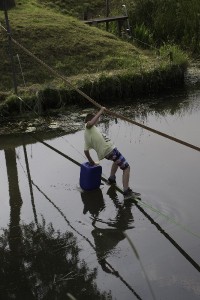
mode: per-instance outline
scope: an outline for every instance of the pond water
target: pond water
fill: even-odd
[[[70,158],[80,163],[87,161],[83,155],[83,130],[70,134],[57,133],[39,136],[47,143],[67,155],[69,159],[60,155],[43,144],[26,136],[8,137],[0,138],[0,197],[1,201],[0,220],[1,235],[0,240],[1,266],[0,299],[69,299],[73,296],[77,299],[129,299],[195,300],[200,298],[200,221],[199,217],[200,205],[200,156],[199,152],[118,119],[103,119],[99,126],[114,142],[127,159],[131,165],[130,186],[141,193],[141,201],[136,202],[124,201],[123,196],[118,190],[103,183],[99,189],[91,192],[82,192],[79,187],[80,167],[73,163]],[[200,90],[186,91],[147,102],[133,104],[129,103],[109,108],[128,116],[134,120],[200,147]],[[104,160],[100,162],[103,169],[103,177],[109,177],[111,162]],[[117,185],[121,187],[121,170],[117,172]],[[92,279],[96,285],[91,286]],[[81,250],[76,252],[76,246]]]

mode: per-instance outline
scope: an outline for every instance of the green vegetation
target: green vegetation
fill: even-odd
[[[71,17],[59,14],[52,10],[44,8],[31,1],[24,1],[21,5],[9,12],[10,22],[14,38],[41,59],[60,72],[67,76],[71,76],[83,74],[98,73],[104,71],[110,71],[122,69],[129,67],[139,67],[138,58],[139,55],[135,47],[130,44],[123,42],[116,37],[104,31],[101,31],[94,27],[90,27]],[[15,53],[19,54],[21,61],[22,68],[25,74],[25,79],[28,85],[32,83],[40,83],[51,79],[43,67],[39,66],[33,59],[25,54],[20,49],[15,47]],[[11,88],[11,83],[9,79],[10,73],[9,59],[7,49],[6,37],[2,32],[1,36],[3,40],[3,49],[1,49],[1,57],[3,57],[3,61],[1,61],[3,74],[6,78],[1,81],[5,86],[0,86],[1,90],[4,88]],[[140,58],[141,62],[145,59],[141,56]]]
[[[9,17],[13,38],[59,73],[67,77],[72,84],[83,90],[89,95],[98,100],[132,96],[137,94],[154,92],[176,85],[175,75],[178,81],[182,81],[184,70],[187,64],[187,56],[177,47],[168,45],[160,51],[161,55],[158,57],[156,51],[142,50],[136,47],[133,43],[123,40],[112,34],[98,28],[85,25],[82,21],[67,14],[68,12],[72,15],[72,7],[79,12],[88,4],[94,9],[101,8],[102,15],[105,7],[99,7],[101,1],[76,1],[76,5],[71,1],[56,1],[18,0],[15,8],[9,11]],[[79,100],[80,96],[72,89],[28,55],[20,48],[14,44],[15,61],[19,91],[19,95],[28,101],[31,106],[35,106],[37,101],[42,101],[43,107],[48,107],[49,97],[54,98],[51,102],[55,107]],[[1,59],[0,64],[1,79],[0,84],[0,92],[1,110],[5,113],[10,114],[10,104],[14,98],[9,96],[12,89],[12,75],[8,50],[7,37],[4,30],[0,30],[0,41],[3,46],[0,50]],[[4,27],[4,14],[0,11],[0,20]],[[168,58],[171,51],[173,55],[173,62]],[[58,11],[62,5],[65,11]],[[24,87],[23,75],[26,82]]]
[[[78,18],[83,18],[85,13],[87,13],[88,17],[91,18],[95,17],[99,15],[105,15],[105,1],[99,0],[94,0],[96,1],[90,0],[85,0],[87,1],[81,0],[75,0],[77,1],[71,0],[59,0],[55,1],[51,0],[41,0],[40,2],[46,6],[49,7],[53,8],[57,10],[62,13],[66,14],[71,15]]]
[[[138,38],[137,37],[137,31],[135,34],[135,27],[143,27],[147,28],[153,38],[154,45],[159,46],[165,43],[174,43],[178,45],[183,49],[193,53],[198,54],[200,49],[200,0],[176,0],[178,1],[170,0],[136,0],[132,1],[130,0],[126,0],[129,15],[134,37]]]
[[[126,4],[126,9],[128,13],[130,25],[131,25],[133,37],[141,41],[150,45],[159,46],[163,43],[175,43],[179,45],[183,48],[194,53],[198,53],[200,49],[200,0],[176,0],[125,0],[108,0],[109,6],[109,11],[110,15],[121,15],[126,13],[125,9],[121,4]],[[51,0],[41,0],[45,5],[59,9],[62,13],[67,13],[82,19],[85,13],[91,18],[106,15],[106,0],[78,0],[74,1],[68,0],[59,0],[55,1]],[[114,23],[110,27],[110,31],[118,32]],[[146,45],[141,43],[140,45]]]

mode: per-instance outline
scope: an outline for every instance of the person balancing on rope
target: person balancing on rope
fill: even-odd
[[[103,114],[106,109],[105,107],[101,107],[101,109],[95,114],[90,113],[86,115],[85,120],[85,124],[84,141],[85,139],[84,152],[86,157],[91,165],[96,164],[90,155],[89,149],[93,149],[96,151],[99,161],[105,158],[109,160],[113,161],[111,169],[110,176],[108,179],[109,184],[116,184],[116,177],[115,175],[119,166],[123,173],[122,179],[124,194],[125,198],[135,197],[139,197],[140,195],[139,193],[133,192],[129,186],[130,168],[129,164],[110,139],[100,132],[96,125],[98,124],[100,116]]]

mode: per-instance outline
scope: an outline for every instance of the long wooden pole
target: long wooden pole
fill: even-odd
[[[29,55],[32,57],[42,65],[53,74],[64,81],[65,82],[70,86],[73,87],[76,92],[83,96],[83,98],[87,100],[96,106],[96,107],[101,108],[102,106],[97,102],[74,85],[63,75],[59,73],[40,59],[27,49],[19,43],[14,39],[12,37],[12,41],[22,49]],[[105,112],[117,118],[119,118],[142,128],[149,131],[164,137],[168,139],[191,148],[200,152],[200,147],[191,144],[182,140],[181,140],[157,130],[135,121],[115,112],[106,109]],[[6,30],[1,24],[0,26],[5,30]]]

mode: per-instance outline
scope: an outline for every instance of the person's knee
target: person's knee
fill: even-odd
[[[129,165],[122,171],[125,173],[131,172],[130,171],[130,166]]]

